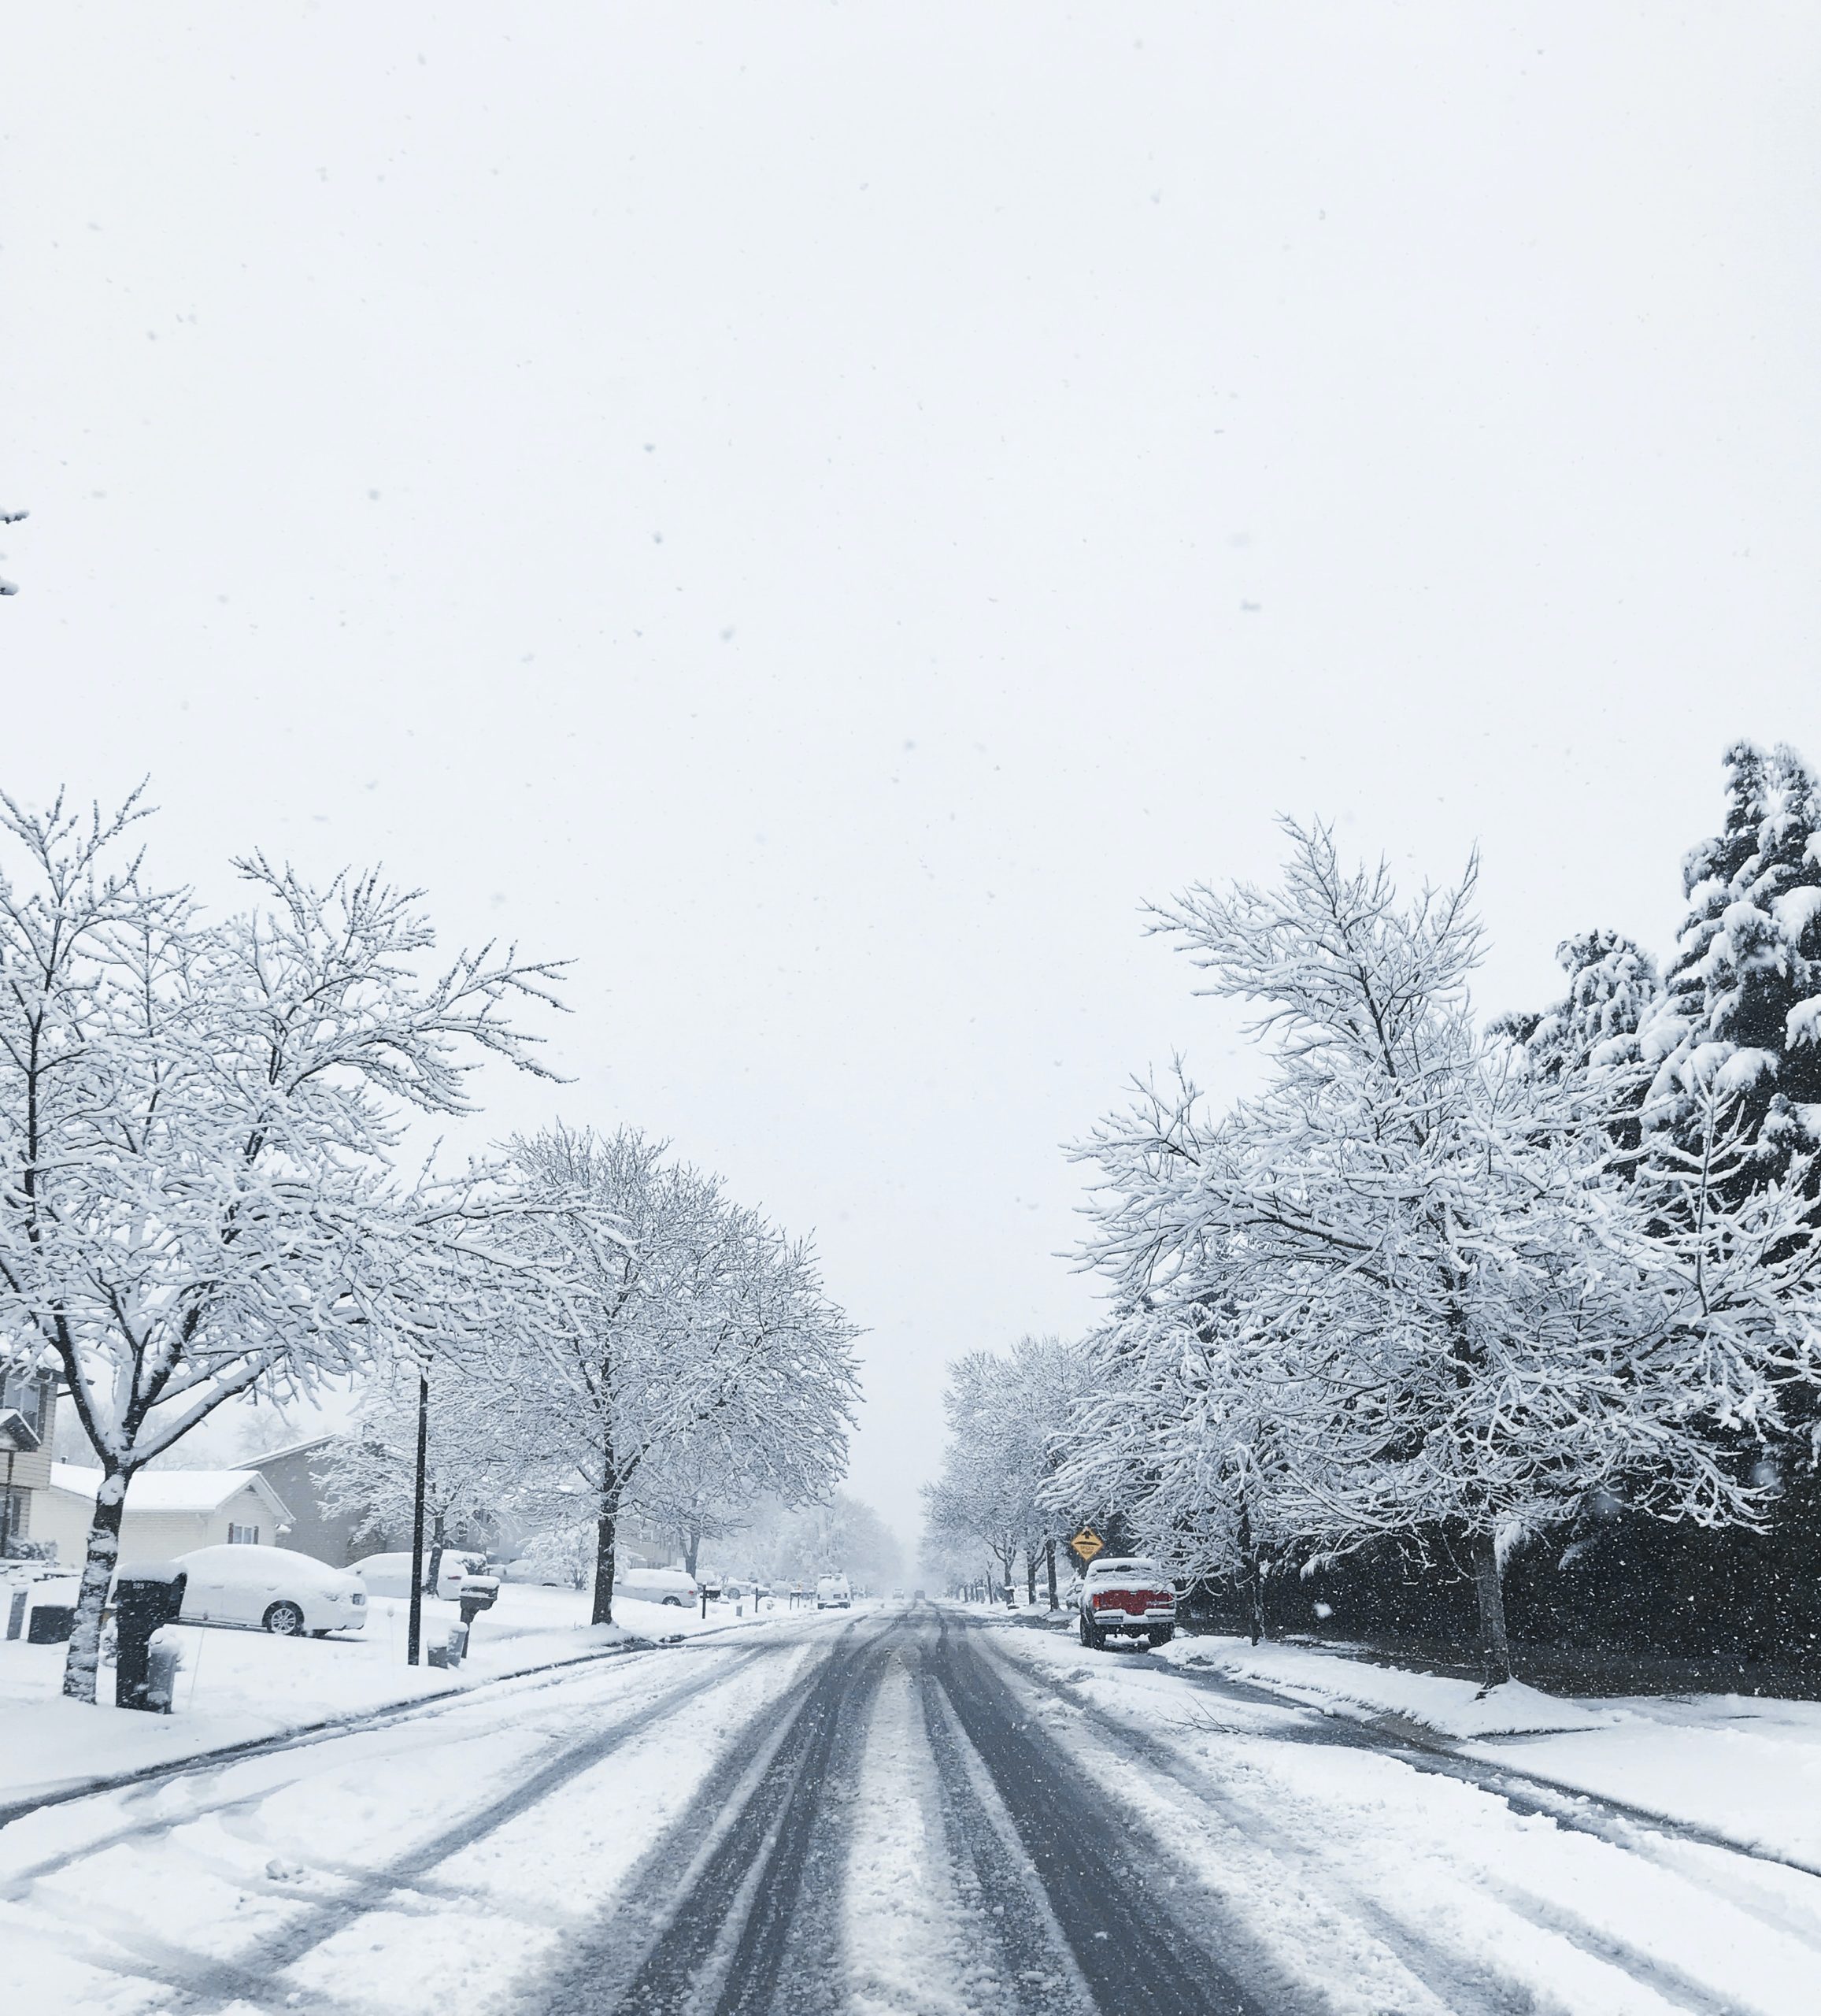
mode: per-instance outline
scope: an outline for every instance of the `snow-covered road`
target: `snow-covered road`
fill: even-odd
[[[1580,1802],[1556,1811],[1249,1688],[948,1608],[921,1605],[776,1624],[504,1685],[357,1730],[46,1809],[0,1830],[0,1937],[10,2007],[35,2011],[302,2011],[368,2016],[447,2006],[486,2013],[897,2012],[1327,2012],[1348,2016],[1564,2011],[1576,2016],[1797,2016],[1821,2004],[1821,1879]]]

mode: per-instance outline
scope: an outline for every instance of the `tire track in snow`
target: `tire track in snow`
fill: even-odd
[[[1279,2016],[1312,2004],[1282,1979],[1255,1989],[1232,1972],[1229,1956],[1215,1955],[1165,1907],[1149,1877],[1167,1859],[1141,1832],[1116,1816],[1108,1800],[1070,1769],[1061,1750],[1046,1731],[1034,1731],[1001,1680],[982,1660],[964,1630],[951,1636],[949,1620],[941,1617],[930,1663],[933,1678],[1001,1802],[1096,2004],[1108,2016]]]
[[[992,1934],[1005,1985],[1003,2001],[987,2003],[989,2010],[1016,2010],[1021,2016],[1075,2016],[1097,2008],[1038,1873],[1030,1861],[984,1763],[966,1738],[927,1657],[919,1658],[919,1679],[926,1735],[938,1773],[944,1826],[960,1901]]]
[[[876,1697],[853,1799],[842,1899],[849,2012],[864,2016],[1092,2016],[1092,2003],[1073,1987],[1073,1970],[1040,1888],[1015,1863],[976,1799],[964,1811],[951,1784],[956,1736],[945,1723],[917,1640],[900,1645]],[[1010,1880],[982,1879],[983,1847],[995,1851]]]
[[[753,1758],[724,1800],[702,1803],[655,1851],[615,1906],[605,1927],[545,1990],[539,2016],[680,2016],[684,2010],[741,2016],[776,2007],[798,2013],[834,2007],[841,1977],[838,1930],[841,1823],[832,1810],[852,1781],[867,1709],[890,1656],[888,1642],[902,1620],[898,1618],[868,1632],[858,1618],[839,1635],[794,1709],[780,1721],[775,1707],[761,1711],[731,1748]]]

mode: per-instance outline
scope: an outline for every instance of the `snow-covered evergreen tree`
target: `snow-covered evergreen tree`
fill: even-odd
[[[1690,850],[1682,869],[1689,908],[1660,1002],[1642,1029],[1644,1052],[1656,1067],[1652,1098],[1686,1138],[1700,1125],[1701,1095],[1710,1089],[1737,1101],[1741,1124],[1754,1146],[1749,1177],[1771,1175],[1821,1148],[1821,790],[1794,750],[1780,745],[1768,756],[1745,742],[1727,751],[1727,815],[1721,833]]]
[[[1494,1032],[1508,1033],[1523,1044],[1537,1067],[1553,1075],[1590,1068],[1614,1073],[1630,1071],[1641,1056],[1641,1031],[1663,999],[1662,984],[1654,961],[1630,939],[1603,928],[1566,939],[1557,948],[1557,958],[1568,978],[1565,998],[1539,1015],[1504,1017],[1493,1025]]]

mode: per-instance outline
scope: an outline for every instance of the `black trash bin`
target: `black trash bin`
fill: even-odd
[[[40,1644],[66,1643],[73,1634],[75,1613],[74,1606],[57,1604],[35,1604],[29,1611],[27,1628],[27,1642]]]
[[[179,1621],[187,1582],[187,1571],[173,1563],[139,1564],[118,1577],[115,1592],[117,1635],[116,1699],[117,1707],[168,1713],[171,1708],[168,1688],[153,1686],[151,1640],[157,1629]]]

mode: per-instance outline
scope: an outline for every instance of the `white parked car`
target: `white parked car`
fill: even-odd
[[[287,1636],[365,1629],[368,1593],[358,1577],[294,1551],[265,1545],[225,1544],[205,1546],[176,1558],[187,1576],[180,1622],[240,1625]]]
[[[489,1571],[503,1582],[529,1584],[551,1587],[576,1588],[575,1575],[548,1556],[527,1554],[509,1562],[495,1563]]]
[[[350,1564],[347,1572],[360,1577],[370,1595],[408,1599],[411,1592],[413,1557],[409,1551],[376,1554]],[[439,1568],[437,1593],[446,1599],[454,1600],[467,1574],[474,1572],[480,1557],[446,1549]]]
[[[631,1568],[617,1570],[613,1585],[613,1595],[632,1600],[657,1603],[670,1606],[693,1606],[699,1602],[699,1585],[686,1571],[674,1569]]]
[[[816,1603],[818,1610],[830,1607],[850,1608],[853,1599],[849,1584],[845,1576],[831,1575],[820,1577],[816,1586]]]

